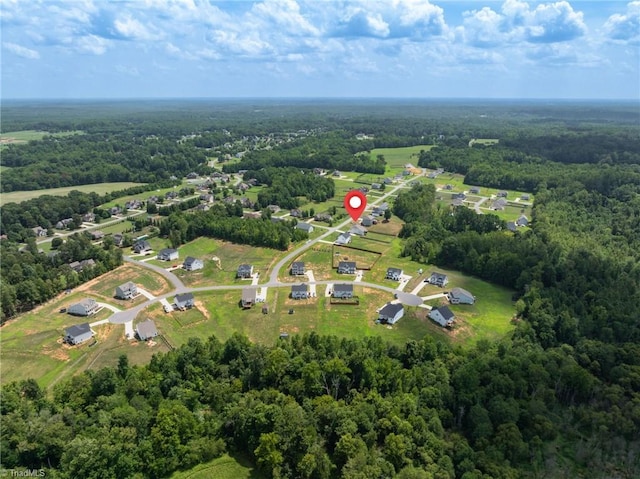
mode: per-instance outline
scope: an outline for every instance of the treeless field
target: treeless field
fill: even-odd
[[[22,191],[11,192],[2,194],[2,204],[13,203],[17,203],[25,201],[45,195],[60,196],[66,196],[70,192],[75,190],[87,193],[95,192],[101,195],[114,191],[123,190],[131,187],[143,185],[143,183],[123,182],[113,182],[111,183],[106,183],[82,185],[38,190]]]

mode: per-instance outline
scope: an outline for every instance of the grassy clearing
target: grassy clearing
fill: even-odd
[[[492,145],[497,144],[499,143],[499,139],[473,139],[469,141],[469,147],[473,146],[474,144],[487,145]]]
[[[219,479],[263,479],[264,477],[251,463],[248,459],[240,456],[232,457],[226,454],[207,463],[201,464],[187,471],[175,472],[170,479],[208,479],[212,478]]]
[[[37,190],[11,192],[2,194],[2,204],[13,203],[17,203],[39,197],[44,195],[65,196],[70,192],[75,190],[87,193],[94,192],[101,195],[114,191],[123,190],[131,187],[143,185],[143,183],[123,182],[113,182],[111,183],[106,183],[83,185]]]
[[[373,149],[370,154],[373,161],[379,155],[383,155],[387,163],[386,169],[386,173],[394,174],[404,170],[404,165],[410,163],[417,166],[421,150],[422,151],[427,151],[434,147],[433,145],[416,145],[418,146],[394,148],[381,148]]]
[[[52,133],[46,131],[28,130],[21,130],[23,131],[6,132],[0,134],[0,144],[3,145],[25,143],[32,140],[40,140],[45,136],[61,137],[79,134],[84,134],[84,132],[80,130]]]
[[[117,205],[122,206],[128,201],[135,200],[133,199],[145,200],[148,198],[153,196],[164,197],[165,194],[170,191],[179,191],[182,187],[189,186],[194,186],[189,184],[185,179],[180,186],[166,188],[143,192],[135,195],[131,195],[118,198],[102,205],[101,204],[101,208],[109,208]],[[158,205],[159,207],[162,205]]]
[[[167,349],[161,344],[152,345],[144,344],[139,346],[124,339],[124,326],[107,324],[94,327],[98,344],[92,347],[85,343],[77,346],[69,346],[62,343],[64,329],[72,325],[87,322],[92,323],[109,317],[113,313],[105,308],[97,314],[88,318],[76,317],[63,313],[58,313],[60,309],[88,297],[124,308],[136,303],[120,301],[112,298],[114,286],[130,279],[155,294],[167,293],[171,288],[163,277],[138,266],[126,264],[111,272],[101,276],[77,288],[69,295],[63,294],[14,320],[10,321],[2,327],[2,333],[0,341],[2,366],[2,383],[34,377],[42,387],[51,386],[60,379],[90,368],[96,368],[107,365],[116,366],[119,354],[127,354],[131,364],[141,364],[149,361],[153,353]]]

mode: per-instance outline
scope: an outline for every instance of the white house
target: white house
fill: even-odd
[[[345,233],[341,233],[338,237],[335,242],[335,244],[340,245],[345,245],[350,243],[351,241],[351,234],[347,232]]]
[[[448,295],[448,298],[451,304],[474,304],[475,300],[475,296],[474,296],[468,291],[461,288],[456,287],[451,290]]]
[[[115,288],[115,297],[119,299],[129,299],[133,298],[138,295],[137,289],[137,285],[132,282],[127,282]]]
[[[314,228],[313,225],[310,224],[305,222],[299,222],[296,224],[296,228],[298,229],[306,232],[309,233],[313,232]]]
[[[337,272],[341,274],[355,274],[356,270],[356,264],[355,262],[347,261],[340,261],[338,267]]]
[[[425,281],[428,282],[428,283],[442,287],[446,286],[448,282],[448,278],[446,274],[444,274],[436,272],[432,272],[431,276]]]
[[[99,307],[95,300],[91,298],[85,298],[79,302],[72,305],[68,307],[67,312],[69,314],[80,316],[89,316],[96,313]]]
[[[179,258],[179,254],[178,250],[169,248],[161,249],[157,256],[159,260],[167,261],[171,261],[175,260]]]
[[[309,298],[308,284],[301,284],[299,285],[292,285],[291,290],[291,298],[294,299],[305,299]]]
[[[380,309],[378,318],[381,322],[385,322],[389,324],[395,324],[398,320],[402,318],[404,314],[404,308],[402,304],[398,303],[388,303]]]
[[[83,323],[78,325],[74,325],[66,329],[65,330],[65,342],[75,345],[79,344],[91,338],[94,334],[90,327],[89,323]]]
[[[387,269],[387,270],[385,278],[397,281],[399,281],[404,271],[398,268],[391,267]]]
[[[192,257],[189,256],[184,260],[183,265],[183,269],[187,270],[188,271],[192,271],[199,270],[204,268],[204,264],[202,260]]]
[[[148,319],[139,323],[136,327],[136,332],[140,340],[145,341],[154,337],[158,336],[158,331],[154,322],[150,319]]]
[[[444,327],[451,326],[455,318],[455,316],[451,310],[446,306],[442,306],[438,308],[433,308],[429,314],[429,317],[439,324]]]

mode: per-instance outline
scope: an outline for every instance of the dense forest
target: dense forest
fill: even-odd
[[[244,154],[222,164],[227,171],[246,169],[264,186],[257,208],[302,197],[319,201],[334,195],[333,182],[310,172],[314,168],[383,173],[386,165],[364,153],[374,147],[435,144],[420,155],[419,165],[464,174],[466,184],[536,193],[530,228],[511,233],[499,216],[439,204],[434,187],[420,184],[394,198],[393,213],[403,220],[402,253],[418,262],[451,268],[513,289],[515,332],[495,343],[484,341],[463,348],[429,337],[397,346],[374,337],[351,340],[313,334],[295,335],[269,346],[253,344],[238,334],[223,343],[215,338],[193,338],[181,348],[154,356],[149,365],[132,366],[124,355],[116,367],[88,371],[58,382],[51,390],[42,390],[32,378],[2,386],[0,431],[1,467],[45,469],[48,477],[159,478],[228,453],[251,460],[265,478],[336,478],[470,479],[568,477],[629,479],[640,476],[640,125],[637,104],[602,105],[481,102],[260,102],[248,100],[235,102],[93,103],[58,106],[3,105],[3,132],[22,129],[81,130],[83,135],[49,138],[3,149],[3,188],[41,187],[87,181],[71,171],[85,168],[90,178],[125,177],[148,183],[194,171],[206,174],[209,154]],[[50,197],[2,207],[1,292],[3,319],[120,264],[122,254],[109,243],[95,247],[82,235],[71,236],[52,257],[38,252],[29,228],[98,208],[107,198],[75,192],[64,199]],[[215,203],[208,212],[167,211],[157,225],[174,247],[202,235],[281,250],[306,237],[292,222],[242,218],[241,205]],[[96,265],[76,273],[67,263],[92,258]],[[468,144],[474,138],[499,138],[498,145]]]

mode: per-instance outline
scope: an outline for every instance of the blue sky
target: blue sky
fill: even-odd
[[[271,1],[145,0],[118,1],[92,0],[0,0],[2,98],[280,97],[565,98],[639,99],[640,95],[640,0],[628,2],[608,1],[539,2],[518,0],[465,2],[412,0],[358,1],[296,0]]]

